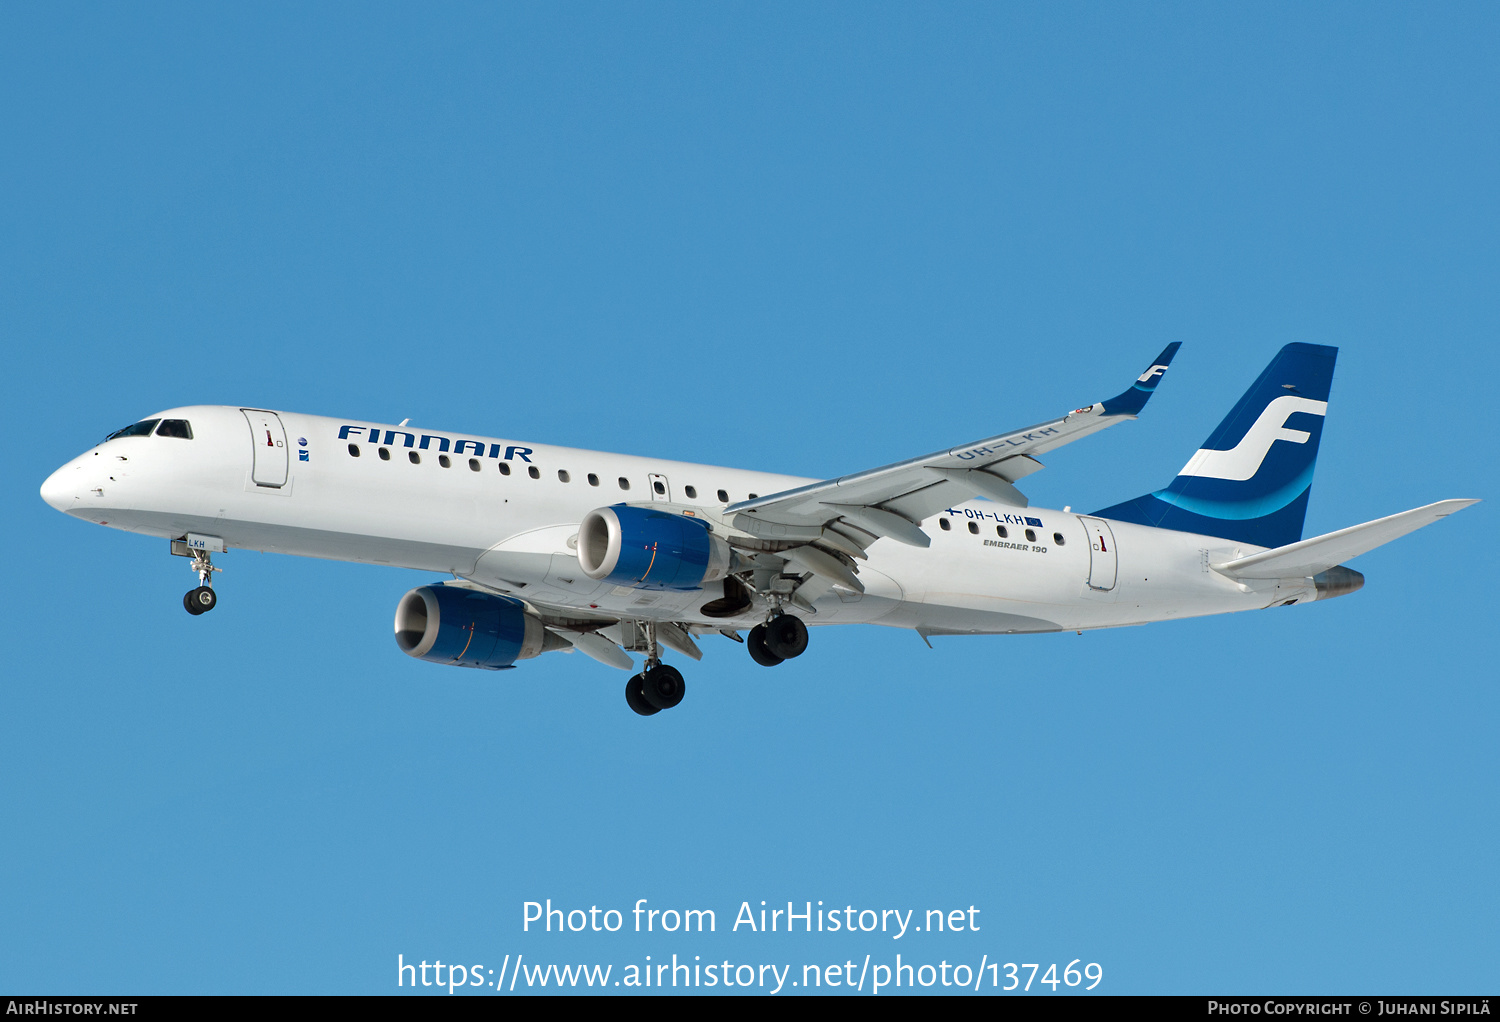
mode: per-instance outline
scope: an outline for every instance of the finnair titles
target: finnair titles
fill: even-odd
[[[1166,487],[1088,514],[1032,508],[1016,484],[1043,466],[1039,456],[1141,413],[1178,350],[1174,342],[1123,393],[1040,424],[870,470],[822,480],[253,408],[197,406],[166,410],[122,429],[51,474],[40,490],[46,503],[79,519],[169,540],[170,553],[188,558],[200,584],[183,597],[189,614],[216,607],[213,555],[237,548],[412,568],[445,576],[402,595],[395,610],[395,643],[411,657],[445,665],[501,670],[548,652],[571,649],[627,672],[626,703],[642,716],[677,706],[685,695],[684,677],[665,657],[701,660],[700,638],[716,635],[743,644],[754,661],[769,668],[805,653],[809,625],[880,624],[938,636],[1076,631],[1311,602],[1357,591],[1364,576],[1341,563],[1476,502],[1454,498],[1305,540],[1301,535],[1338,349],[1301,343],[1286,345]]]

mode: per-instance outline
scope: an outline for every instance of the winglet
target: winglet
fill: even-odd
[[[1171,342],[1154,361],[1152,365],[1125,391],[1119,395],[1102,402],[1102,410],[1104,415],[1136,415],[1142,410],[1167,369],[1180,346],[1180,342]]]

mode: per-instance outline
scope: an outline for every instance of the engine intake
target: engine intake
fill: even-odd
[[[728,544],[711,533],[706,522],[668,511],[620,504],[591,511],[580,524],[577,552],[581,570],[592,579],[640,589],[688,591],[699,589],[703,583],[726,575],[733,557]]]
[[[539,620],[526,612],[520,600],[444,585],[417,587],[403,596],[396,610],[394,626],[397,645],[409,656],[435,663],[493,670],[509,668],[518,660],[535,657],[545,650],[567,645],[564,641],[550,634]]]

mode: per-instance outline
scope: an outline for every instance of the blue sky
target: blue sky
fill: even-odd
[[[1144,418],[1055,453],[1024,488],[1038,506],[1099,508],[1165,484],[1282,343],[1305,340],[1342,349],[1305,534],[1312,535],[1446,497],[1493,497],[1497,302],[1497,16],[1491,5],[456,4],[5,7],[0,19],[0,323],[13,442],[4,446],[8,653],[0,704],[0,991],[392,993],[397,960],[644,963],[646,955],[752,962],[1100,962],[1105,992],[1477,992],[1495,987],[1497,801],[1490,502],[1359,559],[1363,592],[1312,606],[1077,635],[934,640],[878,627],[816,630],[807,656],[768,672],[727,641],[708,640],[682,708],[642,721],[624,707],[621,674],[578,656],[548,656],[499,675],[445,669],[402,657],[389,636],[393,606],[422,573],[232,551],[213,615],[183,614],[190,573],[157,542],[66,519],[37,498],[43,477],[110,431],[162,407],[203,402],[291,409],[827,477],[1038,421],[1115,392],[1169,340],[1184,347]],[[881,909],[979,908],[980,932],[869,936],[729,933],[742,900]],[[715,935],[523,934],[523,902],[715,909]]]

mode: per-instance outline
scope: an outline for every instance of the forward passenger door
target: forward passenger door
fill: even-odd
[[[289,457],[284,426],[275,412],[252,409],[241,409],[249,425],[252,441],[253,456],[252,479],[256,485],[277,488],[283,487],[287,483]]]

